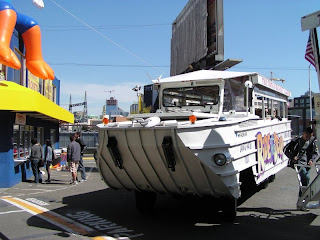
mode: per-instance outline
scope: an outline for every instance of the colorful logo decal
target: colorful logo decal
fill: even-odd
[[[261,132],[257,132],[259,133],[256,135],[257,143],[257,147],[258,169],[258,177],[262,175],[265,172],[266,168],[272,164],[275,165],[279,160],[283,162],[283,151],[284,143],[282,135],[280,138],[276,133],[275,133],[262,136]]]

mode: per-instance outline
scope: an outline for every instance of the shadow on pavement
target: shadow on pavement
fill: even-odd
[[[156,206],[152,214],[144,215],[139,214],[135,208],[135,201],[133,192],[118,191],[109,189],[96,191],[67,197],[63,198],[63,203],[67,206],[53,210],[58,213],[94,229],[90,236],[101,236],[122,237],[132,236],[128,239],[150,239],[154,240],[161,239],[229,239],[233,238],[240,239],[300,239],[318,239],[320,229],[309,225],[318,216],[311,213],[302,213],[290,209],[276,210],[269,208],[250,208],[238,207],[238,217],[234,223],[223,222],[221,219],[221,212],[217,211],[209,211],[209,209],[215,209],[215,206],[209,206],[199,199],[183,199],[177,200],[162,195],[158,196]],[[37,226],[38,227],[52,229],[58,229],[50,224]],[[29,225],[35,226],[34,216],[27,221]]]

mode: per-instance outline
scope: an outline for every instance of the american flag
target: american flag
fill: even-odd
[[[313,48],[311,38],[311,32],[309,35],[307,46],[306,48],[305,59],[311,63],[314,67],[316,67],[315,62],[315,58],[313,52]]]

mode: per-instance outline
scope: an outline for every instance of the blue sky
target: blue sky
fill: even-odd
[[[45,9],[38,9],[32,5],[32,0],[11,0],[16,10],[37,20],[42,30],[42,46],[44,58],[54,70],[57,78],[61,80],[61,94],[60,98],[61,106],[67,109],[71,93],[73,103],[84,102],[84,92],[87,91],[88,113],[100,115],[106,99],[112,96],[119,100],[119,106],[129,112],[129,107],[136,99],[136,93],[131,90],[135,85],[145,85],[151,83],[150,78],[155,79],[160,75],[169,76],[170,70],[170,53],[171,25],[188,1],[184,0],[85,0],[44,0]],[[266,1],[248,0],[224,0],[224,31],[225,59],[231,58],[242,59],[242,63],[232,68],[233,71],[258,72],[268,78],[273,71],[273,77],[285,79],[285,84],[279,84],[291,91],[293,97],[300,96],[308,90],[308,68],[309,64],[304,58],[305,51],[309,33],[301,31],[300,21],[301,17],[314,12],[320,10],[320,0],[270,0]],[[312,91],[319,92],[319,88],[315,70],[312,65],[311,70]],[[82,111],[82,107],[76,107],[75,111]],[[91,30],[87,25],[91,26],[95,30]]]

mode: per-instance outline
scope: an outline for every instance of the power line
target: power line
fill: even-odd
[[[109,29],[114,29],[133,28],[140,28],[151,27],[168,26],[170,25],[171,27],[171,24],[145,24],[141,25],[113,25],[95,26],[91,26],[94,27],[96,29],[102,30]],[[41,25],[42,31],[86,31],[91,30],[86,27],[82,26],[51,26]],[[57,28],[59,29],[54,29]]]
[[[101,64],[81,63],[70,62],[64,63],[57,63],[47,62],[51,65],[72,65],[79,66],[98,67],[130,67],[135,68],[135,67],[139,68],[152,67],[166,68],[171,67],[168,65],[152,65],[154,66],[146,65],[140,65],[120,64]],[[242,67],[234,67],[232,68],[241,69],[266,69],[271,70],[269,69],[276,70],[286,70],[299,71],[303,71],[308,70],[308,68],[294,67],[271,67],[273,66],[267,67],[255,67],[246,66]]]
[[[51,65],[71,65],[80,66],[97,67],[130,67],[135,68],[135,67],[139,68],[152,67],[156,67],[167,68],[171,66],[166,65],[152,65],[154,66],[146,65],[130,65],[112,64],[99,64],[81,63],[57,63],[47,62]]]
[[[99,35],[124,51],[128,53],[151,67],[159,71],[160,73],[165,74],[164,72],[157,68],[152,65],[132,52],[123,47],[111,39],[88,24],[70,12],[58,4],[53,0],[49,0],[61,9],[80,22],[90,29],[95,32]]]
[[[300,71],[302,71],[308,70],[308,68],[292,67],[270,67],[272,66],[268,67],[251,67],[247,66],[245,67],[234,67],[232,68],[241,69],[267,69],[271,70],[269,69],[284,70]]]

